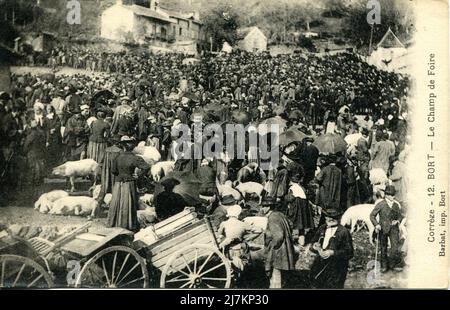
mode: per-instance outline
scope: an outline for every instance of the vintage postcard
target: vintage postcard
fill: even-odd
[[[449,289],[448,235],[449,99],[449,28],[448,1],[439,0],[0,0],[0,288],[57,288],[236,289],[391,289],[424,288]],[[270,296],[239,293],[232,304],[267,304]],[[194,304],[199,301],[187,294],[179,304]]]

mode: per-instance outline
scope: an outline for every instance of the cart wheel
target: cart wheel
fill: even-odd
[[[171,256],[164,268],[162,272],[160,283],[161,288],[229,288],[231,281],[231,266],[229,261],[218,249],[208,245],[197,245],[193,244],[178,251]]]
[[[53,286],[53,281],[50,275],[42,266],[32,259],[26,257],[14,255],[0,255],[0,287],[15,287],[38,288],[49,288]]]
[[[144,288],[148,287],[149,279],[147,268],[145,261],[137,252],[130,248],[125,246],[113,246],[100,251],[88,260],[81,270],[77,278],[75,285],[77,287],[106,288]]]

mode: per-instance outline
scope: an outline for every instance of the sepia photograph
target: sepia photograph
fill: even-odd
[[[89,289],[376,289],[433,288],[448,289],[448,67],[448,1],[411,0],[0,0],[0,289]],[[228,301],[234,304],[268,304],[263,296],[244,296]],[[189,305],[189,296],[179,302]]]

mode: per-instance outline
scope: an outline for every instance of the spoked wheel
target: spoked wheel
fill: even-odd
[[[144,260],[137,252],[130,248],[125,246],[114,246],[105,249],[99,252],[86,262],[77,278],[75,286],[78,287],[103,288],[144,288],[148,287],[149,279],[147,268]]]
[[[161,277],[160,284],[161,288],[229,288],[231,283],[231,266],[229,260],[217,249],[208,245],[197,245],[193,244],[173,254],[168,261],[163,270]]]
[[[14,288],[49,288],[53,286],[53,281],[50,275],[42,266],[32,259],[26,257],[14,255],[0,255],[0,287]]]

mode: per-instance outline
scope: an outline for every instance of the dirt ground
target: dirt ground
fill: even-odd
[[[11,67],[11,72],[15,74],[22,75],[29,73],[36,75],[40,75],[48,73],[53,73],[57,76],[63,75],[68,76],[79,74],[94,76],[104,76],[108,74],[101,72],[95,72],[82,69],[78,69],[67,67],[59,67],[55,70],[47,67],[35,67],[25,66],[15,67]]]
[[[374,272],[372,262],[375,257],[375,247],[369,244],[367,231],[361,230],[353,235],[353,240],[355,252],[354,258],[350,262],[350,266],[345,287],[354,289],[369,288],[399,288],[404,287],[406,280],[405,271],[400,273],[390,272],[383,274]],[[49,228],[54,239],[57,237],[54,232],[60,233],[80,226],[88,221],[87,218],[72,216],[62,216],[42,214],[33,209],[33,202],[28,195],[23,195],[6,206],[0,206],[0,230],[10,226],[19,227],[26,226],[32,235],[33,228],[37,227],[48,234]],[[290,288],[309,288],[308,273],[305,267],[308,256],[300,255],[296,265],[297,270],[290,273],[286,285]],[[264,272],[264,266],[255,265],[249,267],[243,277],[245,280],[238,283],[238,287],[247,288],[264,288],[268,284],[261,277]],[[104,227],[106,223],[106,218],[93,219],[90,227],[95,228]],[[63,188],[64,184],[60,182],[52,184],[45,184],[44,187],[54,187],[57,183],[59,188]]]

